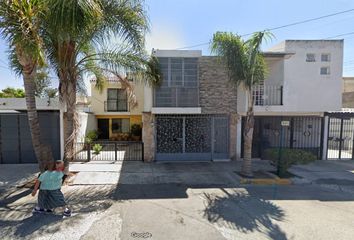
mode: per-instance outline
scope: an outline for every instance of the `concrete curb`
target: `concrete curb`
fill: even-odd
[[[292,181],[290,179],[278,178],[271,179],[263,178],[252,179],[248,178],[243,178],[240,180],[240,184],[245,184],[262,185],[291,185],[292,183]]]

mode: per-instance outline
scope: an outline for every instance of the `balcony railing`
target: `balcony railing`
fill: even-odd
[[[198,107],[199,105],[199,91],[197,87],[161,87],[154,90],[154,107]]]
[[[127,100],[108,100],[104,102],[104,111],[107,112],[128,112],[128,104]]]
[[[262,106],[279,105],[283,105],[283,86],[279,85],[258,85],[253,87],[253,94],[254,104],[257,106]]]

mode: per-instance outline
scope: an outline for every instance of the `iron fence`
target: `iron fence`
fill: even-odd
[[[80,142],[76,143],[75,148],[75,155],[74,160],[77,161],[143,161],[144,157],[143,155],[144,149],[143,142],[123,141],[96,141],[92,143],[86,143]]]
[[[322,147],[322,134],[323,120],[321,117],[303,116],[291,116],[287,117],[271,116],[256,116],[255,121],[253,134],[252,151],[252,157],[257,158],[266,158],[266,149],[277,149],[281,146],[282,148],[299,149],[309,152],[316,156],[319,159],[321,159]],[[288,126],[282,126],[282,121],[289,122]],[[242,143],[241,155],[243,156],[243,138]],[[245,119],[242,122],[244,126]],[[242,132],[244,128],[242,125]]]
[[[279,85],[258,85],[253,87],[252,92],[253,92],[254,104],[257,106],[262,106],[279,105],[283,105],[283,86]]]

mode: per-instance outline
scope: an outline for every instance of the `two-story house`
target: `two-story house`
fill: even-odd
[[[104,88],[100,92],[95,86],[95,80],[91,80],[91,109],[97,120],[97,128],[99,135],[99,140],[108,140],[125,141],[129,140],[131,129],[131,127],[135,124],[142,126],[142,115],[144,95],[144,84],[130,82],[133,92],[135,96],[135,100],[133,102],[126,87],[117,79],[109,78]]]
[[[304,149],[310,151],[319,158],[324,158],[326,154],[326,146],[328,130],[328,122],[324,122],[324,113],[330,111],[340,111],[342,104],[341,100],[342,84],[343,48],[343,40],[287,40],[268,50],[265,54],[268,70],[268,76],[253,91],[255,102],[255,127],[253,145],[253,157],[262,158],[266,149],[279,147]],[[238,88],[238,115],[246,116],[247,102],[243,90]],[[242,134],[237,136],[242,139]]]
[[[215,56],[202,56],[201,51],[161,50],[156,50],[152,53],[158,57],[163,78],[162,85],[156,88],[145,87],[144,92],[143,135],[145,160],[150,161],[178,160],[183,161],[204,161],[233,159],[242,157],[242,119],[246,116],[247,98],[241,85],[237,90],[228,80],[227,73]],[[319,158],[327,156],[327,143],[330,132],[328,128],[328,118],[324,117],[326,111],[341,111],[343,48],[343,40],[287,40],[263,53],[268,67],[268,73],[266,79],[253,89],[255,120],[253,147],[253,157],[262,159],[265,149],[282,147],[291,148],[300,148],[311,152]]]
[[[145,159],[149,161],[155,160],[160,161],[168,160],[187,161],[199,161],[224,160],[236,157],[236,115],[237,105],[236,90],[228,81],[226,72],[223,66],[219,64],[216,57],[202,56],[200,51],[157,50],[152,53],[158,57],[162,74],[162,86],[153,89],[147,86],[145,90],[143,121],[143,135]]]

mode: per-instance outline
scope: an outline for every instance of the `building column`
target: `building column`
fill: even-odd
[[[154,161],[155,157],[155,146],[154,127],[154,118],[153,114],[150,113],[152,112],[143,112],[142,115],[143,126],[142,135],[142,140],[144,144],[144,162],[150,162]]]
[[[242,116],[238,116],[237,121],[237,128],[236,133],[237,131],[236,144],[236,159],[239,160],[241,159],[241,154],[242,138]]]
[[[237,145],[236,147],[237,139],[237,114],[235,113],[231,113],[230,116],[230,134],[229,151],[229,156],[231,160],[236,160],[237,158]]]
[[[327,143],[328,137],[328,130],[329,118],[330,117],[326,116],[324,118],[324,125],[323,130],[324,130],[323,135],[323,139],[322,140],[323,142],[322,147],[323,145],[322,150],[322,160],[327,160],[327,153],[328,147]]]

